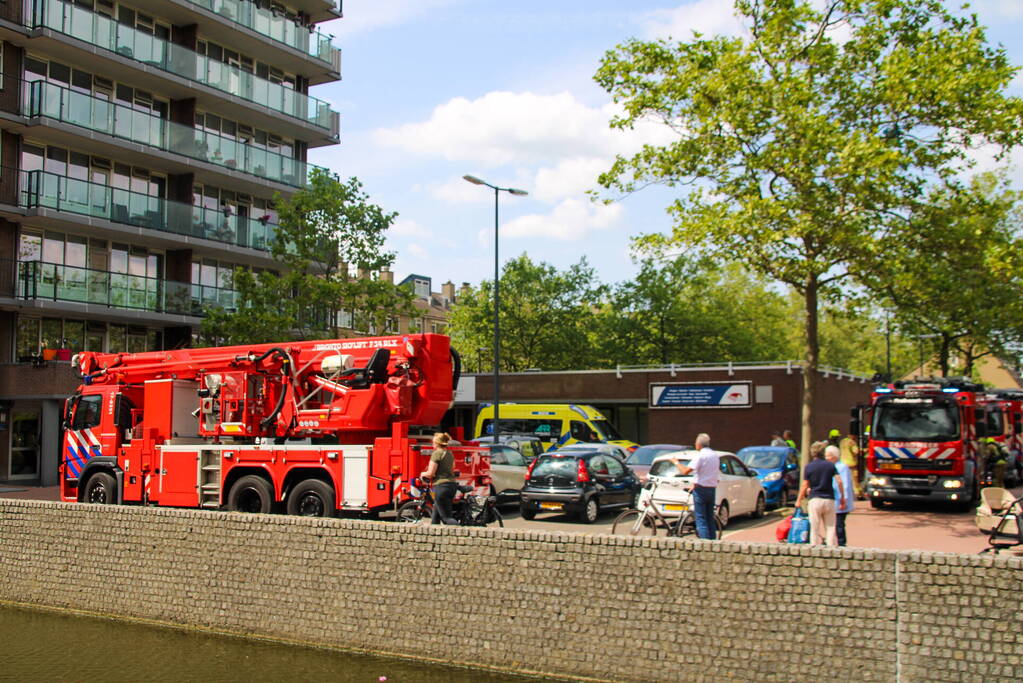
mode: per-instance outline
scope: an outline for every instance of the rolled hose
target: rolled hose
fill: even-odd
[[[450,348],[453,365],[453,382],[452,391],[454,392],[457,388],[460,379],[461,371],[461,362],[460,355],[454,348]]]

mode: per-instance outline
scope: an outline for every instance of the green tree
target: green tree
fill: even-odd
[[[392,264],[394,255],[383,250],[386,231],[394,221],[397,213],[386,213],[379,206],[372,204],[356,177],[343,182],[320,168],[311,173],[309,184],[286,199],[276,198],[279,217],[279,229],[271,244],[273,256],[282,264],[282,273],[236,269],[233,283],[237,292],[236,305],[232,310],[216,307],[208,308],[200,332],[205,343],[254,343],[292,339],[336,338],[342,334],[338,321],[341,310],[356,311],[379,330],[384,329],[388,320],[413,311],[411,293],[386,282],[364,277],[350,278],[349,267],[354,265],[361,271],[374,271]]]
[[[594,308],[599,302],[604,289],[597,281],[593,270],[584,259],[563,271],[543,262],[535,263],[524,254],[503,264],[500,281],[500,298],[501,370],[514,372],[534,368],[549,370],[569,369],[589,366],[593,358],[588,336],[594,320]],[[452,310],[449,327],[452,344],[461,351],[468,367],[481,371],[492,367],[494,332],[493,281],[483,281],[480,286],[471,290]]]
[[[867,278],[873,280],[872,287],[888,296],[897,312],[900,326],[905,335],[932,340],[943,377],[954,371],[972,375],[975,362],[986,355],[1003,354],[1023,341],[1023,302],[1019,294],[1023,285],[1023,242],[1020,238],[1021,217],[1019,204],[1020,194],[1009,189],[1003,176],[987,173],[976,176],[969,187],[942,187],[934,190],[928,202],[921,205],[905,224],[889,233]],[[963,365],[953,368],[952,355],[961,357]]]
[[[601,308],[593,344],[606,364],[656,364],[775,359],[790,357],[785,330],[790,323],[786,316],[784,296],[770,290],[765,282],[736,264],[719,265],[707,260],[680,256],[664,262],[648,257],[643,259],[637,276],[614,287],[607,304]]]
[[[652,182],[688,189],[668,208],[674,219],[673,234],[648,236],[643,246],[652,252],[692,245],[736,259],[792,287],[803,299],[805,365],[802,414],[803,456],[810,441],[819,350],[818,311],[822,301],[838,300],[842,283],[882,236],[920,200],[921,190],[936,178],[949,181],[969,163],[968,148],[982,141],[1006,147],[1019,141],[1023,103],[1004,94],[1016,71],[1000,48],[990,47],[975,18],[954,16],[937,0],[829,0],[822,5],[804,0],[736,0],[736,12],[749,34],[741,38],[695,36],[688,42],[631,40],[608,52],[594,78],[625,111],[611,126],[628,129],[644,118],[665,124],[676,138],[663,146],[648,145],[632,157],[619,157],[598,182],[609,191],[628,193]]]

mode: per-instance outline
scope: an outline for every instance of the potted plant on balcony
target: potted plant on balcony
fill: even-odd
[[[49,345],[47,341],[44,340],[41,348],[40,355],[43,361],[51,361],[56,359],[57,355],[57,348],[48,348]]]
[[[60,348],[56,350],[56,360],[61,361],[71,361],[71,350],[68,346],[68,341],[66,337],[61,340]]]

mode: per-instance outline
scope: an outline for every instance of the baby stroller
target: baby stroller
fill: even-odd
[[[1008,490],[998,487],[988,487],[981,490],[982,503],[976,510],[975,522],[979,530],[988,536],[989,547],[980,552],[990,552],[996,553],[1005,549],[1023,545],[1023,496],[1017,498]]]

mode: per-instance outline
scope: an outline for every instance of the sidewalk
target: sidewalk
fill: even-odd
[[[58,486],[44,487],[40,487],[20,486],[16,484],[0,484],[0,498],[14,498],[53,501],[58,501],[60,497]]]

